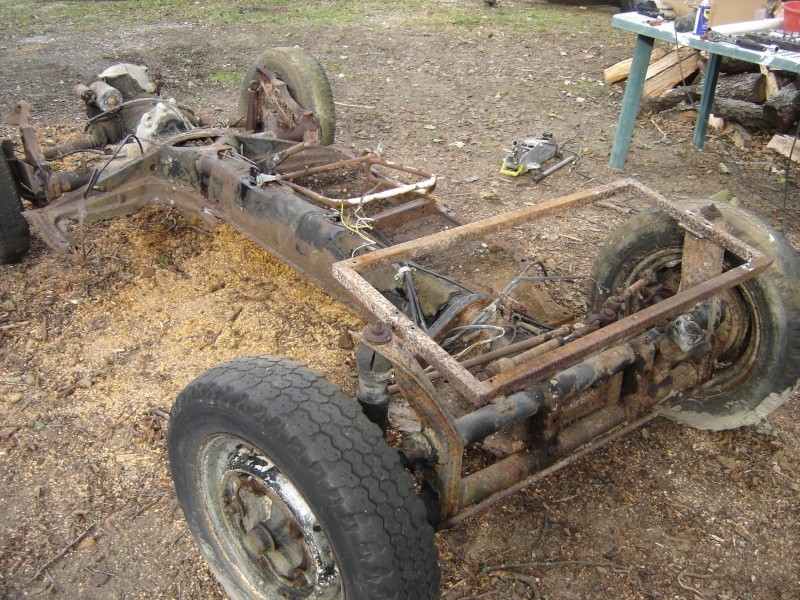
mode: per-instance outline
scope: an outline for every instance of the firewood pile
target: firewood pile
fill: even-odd
[[[713,104],[711,125],[718,129],[734,127],[746,138],[749,132],[763,131],[777,134],[773,141],[778,147],[783,134],[795,132],[800,114],[800,82],[794,74],[776,71],[741,61],[723,58]],[[658,47],[653,50],[644,88],[640,113],[658,113],[671,110],[693,111],[699,102],[704,81],[706,59],[702,52],[689,48],[672,48]],[[605,69],[604,76],[606,84],[620,83],[628,78],[632,59],[626,59]]]

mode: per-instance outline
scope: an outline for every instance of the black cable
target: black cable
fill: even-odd
[[[792,157],[800,132],[800,119],[798,119],[797,129],[791,146],[787,156],[785,173],[784,186],[783,212],[782,217],[782,231],[785,236],[787,227],[786,223],[786,219],[788,215],[788,203],[790,171],[792,163]]]
[[[407,265],[424,272],[462,289],[473,294],[477,293],[474,289],[456,280],[435,271],[422,266],[415,262],[405,261]]]
[[[86,198],[90,190],[92,190],[94,186],[103,172],[108,166],[118,155],[121,150],[130,139],[134,139],[137,143],[141,154],[144,155],[143,145],[139,139],[135,134],[128,134],[118,145],[113,153],[100,169],[95,169],[88,183],[83,195],[84,201]]]

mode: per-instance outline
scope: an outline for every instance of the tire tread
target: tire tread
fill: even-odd
[[[397,456],[384,441],[378,428],[367,420],[353,402],[322,376],[300,363],[286,359],[261,356],[238,359],[210,370],[198,378],[181,393],[171,413],[168,443],[171,449],[180,444],[176,438],[191,430],[199,403],[213,405],[215,409],[245,415],[270,431],[286,431],[281,437],[289,454],[304,455],[308,460],[306,467],[317,487],[323,490],[329,503],[325,510],[346,525],[350,542],[357,546],[364,563],[360,573],[365,579],[349,598],[400,599],[416,600],[437,597],[439,576],[432,529],[427,522],[424,505],[414,492],[411,478],[401,467]],[[173,473],[180,491],[179,475],[186,467],[173,463]],[[171,462],[180,457],[170,451]]]

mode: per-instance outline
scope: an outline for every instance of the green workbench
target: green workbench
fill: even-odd
[[[706,41],[690,33],[675,33],[672,21],[655,26],[648,25],[651,19],[636,13],[624,13],[613,16],[612,23],[615,27],[637,34],[631,69],[627,82],[608,168],[615,170],[623,170],[626,160],[653,47],[656,39],[679,45],[706,51],[710,54],[698,112],[693,141],[695,148],[703,147],[718,77],[721,57],[729,57],[773,68],[800,73],[800,53],[787,51],[765,52],[750,50],[728,43]]]

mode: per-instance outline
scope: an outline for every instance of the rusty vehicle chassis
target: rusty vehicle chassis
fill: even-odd
[[[392,361],[398,387],[424,421],[423,435],[407,439],[403,452],[413,461],[430,465],[428,476],[441,507],[440,527],[455,524],[597,448],[633,430],[670,409],[682,398],[676,391],[693,389],[704,381],[702,369],[684,362],[657,383],[653,381],[654,340],[659,334],[654,327],[760,274],[773,261],[733,236],[698,211],[686,210],[632,179],[626,179],[384,249],[334,264],[333,271],[339,282],[371,312],[382,335],[369,330],[358,339]],[[453,358],[370,285],[361,274],[380,266],[407,260],[596,202],[632,190],[677,220],[689,232],[683,253],[683,289],[677,294],[553,350],[516,364],[481,382],[466,368],[518,352],[532,345],[531,341],[514,344],[464,365]],[[462,478],[463,448],[502,428],[535,415],[542,429],[537,443]],[[423,371],[417,356],[435,368],[434,377],[443,377],[478,409],[456,419],[438,397],[430,374]],[[602,408],[562,429],[559,422],[570,409],[570,399],[598,383],[605,386],[601,396],[612,399]],[[744,261],[738,266],[722,273],[722,249]]]
[[[203,139],[203,146],[164,144],[77,189],[44,208],[26,212],[28,219],[51,246],[83,256],[82,224],[130,213],[149,205],[164,204],[175,207],[211,226],[222,219],[335,296],[344,300],[372,323],[356,340],[392,363],[395,384],[389,390],[402,393],[422,423],[421,432],[406,436],[399,450],[406,464],[422,472],[424,492],[432,499],[431,520],[442,526],[452,525],[668,410],[686,392],[708,380],[702,359],[681,361],[656,374],[657,343],[668,320],[684,313],[713,310],[701,303],[758,275],[772,263],[767,257],[726,232],[724,226],[697,211],[685,210],[630,178],[473,223],[462,224],[431,197],[431,173],[392,163],[373,153],[358,158],[336,149],[225,130],[199,130],[183,137],[180,144]],[[543,353],[541,344],[577,328],[570,325],[461,362],[446,352],[427,332],[377,290],[365,273],[490,236],[626,192],[635,193],[679,221],[686,231],[681,292],[603,327],[587,327],[570,341]],[[352,167],[362,169],[372,184],[396,202],[371,220],[376,227],[395,227],[435,213],[453,225],[434,234],[355,255],[362,241],[338,221],[335,207],[344,201],[325,197],[298,182],[302,178]],[[465,448],[504,428],[533,418],[535,437],[529,446],[462,477],[462,464]],[[434,384],[443,379],[472,405],[473,410],[456,418]],[[510,365],[481,381],[468,369],[513,356]],[[261,161],[288,165],[282,173],[258,182]],[[588,408],[573,401],[590,388],[600,389],[599,402]],[[395,170],[428,183],[405,183],[377,172],[377,168]],[[723,271],[723,250],[740,259],[739,266]],[[66,232],[70,225],[79,239],[77,245]]]

